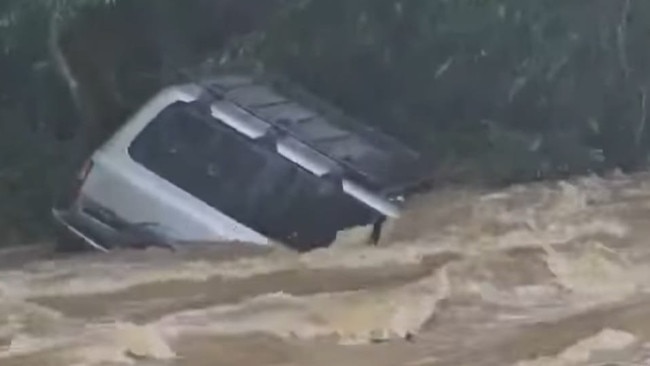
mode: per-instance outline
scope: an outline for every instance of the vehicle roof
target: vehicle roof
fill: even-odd
[[[337,109],[285,80],[228,74],[204,80],[199,83],[210,94],[211,103],[220,100],[225,100],[234,104],[246,112],[256,117],[256,123],[262,122],[268,124],[269,129],[281,134],[289,135],[336,164],[343,175],[357,180],[371,188],[387,193],[397,191],[420,180],[424,171],[421,167],[420,155],[395,139],[368,127],[350,118]]]

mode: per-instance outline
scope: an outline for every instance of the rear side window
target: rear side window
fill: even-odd
[[[368,223],[371,219],[371,211],[350,197],[342,193],[335,183],[316,177],[262,145],[254,142],[217,120],[194,103],[177,102],[164,109],[141,133],[133,142],[128,151],[133,159],[161,177],[227,215],[264,235],[297,247],[324,244],[332,240],[337,230],[351,226]]]

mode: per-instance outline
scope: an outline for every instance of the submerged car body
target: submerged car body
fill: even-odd
[[[295,93],[279,84],[243,75],[226,75],[195,83],[168,87],[152,98],[114,135],[89,158],[70,187],[71,194],[53,209],[54,217],[63,228],[94,248],[105,251],[120,245],[147,245],[221,241],[254,243],[264,245],[279,241],[300,251],[328,245],[334,240],[338,231],[399,215],[399,197],[407,185],[418,179],[418,155],[391,138],[355,123],[341,114],[333,113],[307,94]]]

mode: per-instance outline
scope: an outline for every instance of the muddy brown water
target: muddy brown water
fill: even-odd
[[[116,252],[108,254],[56,255],[45,245],[0,251],[0,366],[243,365],[458,366],[462,365],[493,366],[650,365],[650,174],[516,186],[500,192],[482,192],[459,189],[439,192],[418,198],[401,219],[390,223],[378,248],[363,244],[369,229],[361,228],[342,234],[334,247],[301,255],[284,250],[229,243],[191,245],[174,254],[161,250]]]

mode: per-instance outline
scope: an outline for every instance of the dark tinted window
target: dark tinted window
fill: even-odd
[[[134,141],[129,151],[132,158],[163,178],[240,222],[267,236],[296,247],[308,247],[325,244],[332,240],[338,229],[368,223],[371,218],[371,211],[340,191],[339,185],[331,181],[317,178],[279,155],[272,152],[270,148],[254,142],[211,117],[196,104],[178,102],[163,110]]]

